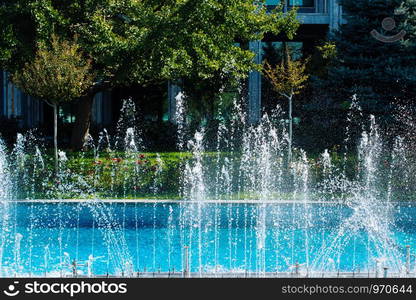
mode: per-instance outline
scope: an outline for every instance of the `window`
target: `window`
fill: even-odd
[[[304,7],[314,7],[314,0],[289,0],[289,6]]]
[[[285,0],[285,1],[289,7],[290,6],[293,7],[293,6],[298,7],[315,7],[315,0]],[[266,0],[266,4],[269,6],[276,6],[280,4],[282,0]]]
[[[60,105],[59,106],[58,117],[59,117],[63,124],[70,124],[75,122],[74,107],[69,103],[64,103]]]
[[[262,60],[266,59],[268,60],[272,59],[273,60],[271,61],[276,60],[275,62],[279,61],[283,58],[281,58],[283,49],[283,42],[275,41],[277,42],[262,42]],[[292,55],[292,59],[294,60],[298,60],[302,58],[303,56],[303,42],[296,42],[290,41],[292,42],[286,42],[287,45]]]
[[[281,0],[266,0],[266,4],[270,6],[275,6],[279,5]]]

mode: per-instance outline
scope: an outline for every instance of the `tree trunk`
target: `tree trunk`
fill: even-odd
[[[91,120],[91,114],[94,95],[88,95],[81,98],[77,105],[77,109],[75,122],[72,130],[71,145],[72,150],[79,150],[83,148],[85,140],[89,133],[90,126]]]
[[[55,166],[55,172],[58,172],[58,150],[57,139],[58,123],[57,118],[58,120],[58,113],[57,104],[55,104],[53,105],[54,123],[54,148]]]

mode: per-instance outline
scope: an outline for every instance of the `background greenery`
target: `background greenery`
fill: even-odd
[[[193,154],[188,152],[164,153],[150,153],[132,154],[126,157],[125,153],[111,152],[103,152],[96,158],[97,153],[89,152],[68,154],[68,161],[61,162],[59,174],[54,173],[53,155],[45,155],[40,161],[39,156],[28,154],[15,162],[13,170],[16,197],[20,199],[73,199],[79,198],[86,199],[90,198],[115,199],[184,199],[182,192],[181,179],[186,163],[193,163]],[[357,179],[360,173],[357,155],[352,152],[346,156],[336,149],[332,149],[330,155],[332,162],[331,185],[325,180],[329,180],[324,173],[324,166],[320,156],[312,156],[307,159],[310,165],[309,176],[309,199],[320,200],[329,200],[341,197],[342,193],[342,185],[336,185],[338,179],[343,178],[344,169],[347,177],[350,181]],[[241,182],[232,182],[229,194],[215,194],[214,187],[217,161],[223,162],[224,158],[232,160],[234,166],[239,167],[240,153],[216,152],[207,152],[203,154],[204,176],[208,198],[232,199],[257,199],[261,195],[241,189]],[[400,176],[394,177],[392,193],[394,200],[408,200],[412,198],[416,191],[412,182],[416,182],[416,177],[402,172]],[[287,168],[283,173],[284,180],[283,189],[270,195],[272,198],[291,200],[294,176],[298,176]],[[387,172],[378,185],[379,190],[385,191],[389,178]],[[390,159],[386,157],[384,164],[388,166]],[[384,172],[382,167],[379,172]],[[238,180],[238,176],[232,177]]]

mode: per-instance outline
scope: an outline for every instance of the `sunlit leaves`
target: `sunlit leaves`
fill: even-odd
[[[61,102],[70,101],[83,95],[90,87],[93,83],[93,77],[91,71],[91,62],[85,58],[76,42],[60,41],[56,36],[52,36],[51,48],[41,43],[40,44],[34,60],[27,63],[20,71],[16,71],[13,76],[13,81],[28,94],[35,97],[46,101],[51,104],[57,104]]]
[[[0,0],[0,24],[4,33],[0,39],[0,54],[5,68],[13,72],[32,59],[38,42],[47,42],[53,32],[68,41],[77,35],[80,48],[91,58],[96,77],[96,82],[106,82],[112,86],[188,77],[195,78],[208,79],[219,74],[233,78],[247,77],[247,71],[258,68],[253,62],[253,54],[243,46],[251,40],[262,39],[266,32],[277,34],[284,32],[291,38],[298,26],[293,10],[285,15],[281,10],[266,12],[265,1],[239,0],[74,0],[16,0],[12,2]],[[6,24],[12,26],[8,30]],[[31,32],[25,28],[34,29]]]
[[[303,61],[293,61],[288,54],[286,61],[283,61],[275,67],[273,67],[267,62],[265,62],[264,73],[266,77],[270,82],[276,92],[285,97],[290,98],[294,95],[298,94],[304,87],[304,85],[307,80],[309,76],[305,73],[306,65]]]

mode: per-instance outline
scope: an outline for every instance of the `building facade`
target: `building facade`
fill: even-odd
[[[317,39],[317,32],[326,35],[331,31],[338,29],[343,20],[342,15],[342,7],[338,4],[338,0],[267,0],[268,8],[272,9],[282,1],[284,1],[283,9],[286,11],[294,7],[298,7],[298,18],[301,24],[300,33],[293,43],[299,44],[301,48],[306,48],[306,41],[310,40],[313,41]],[[32,128],[48,122],[52,117],[47,106],[42,102],[24,94],[9,81],[7,72],[0,72],[0,118],[16,119],[20,127],[27,128]],[[249,75],[248,86],[248,101],[249,119],[252,123],[258,121],[261,115],[262,105],[262,75],[258,72],[251,72]],[[92,121],[100,126],[105,126],[113,121],[114,117],[112,101],[110,93],[101,93],[96,95],[93,106],[92,117]],[[177,95],[180,93],[180,88],[169,83],[167,97],[167,114],[169,119],[174,122]],[[271,39],[268,41],[250,41],[249,48],[256,54],[255,59],[256,63],[261,63],[263,60],[265,43],[269,42],[279,43],[275,40]],[[60,112],[61,121],[68,123],[73,122],[73,114],[70,109],[63,107]]]

